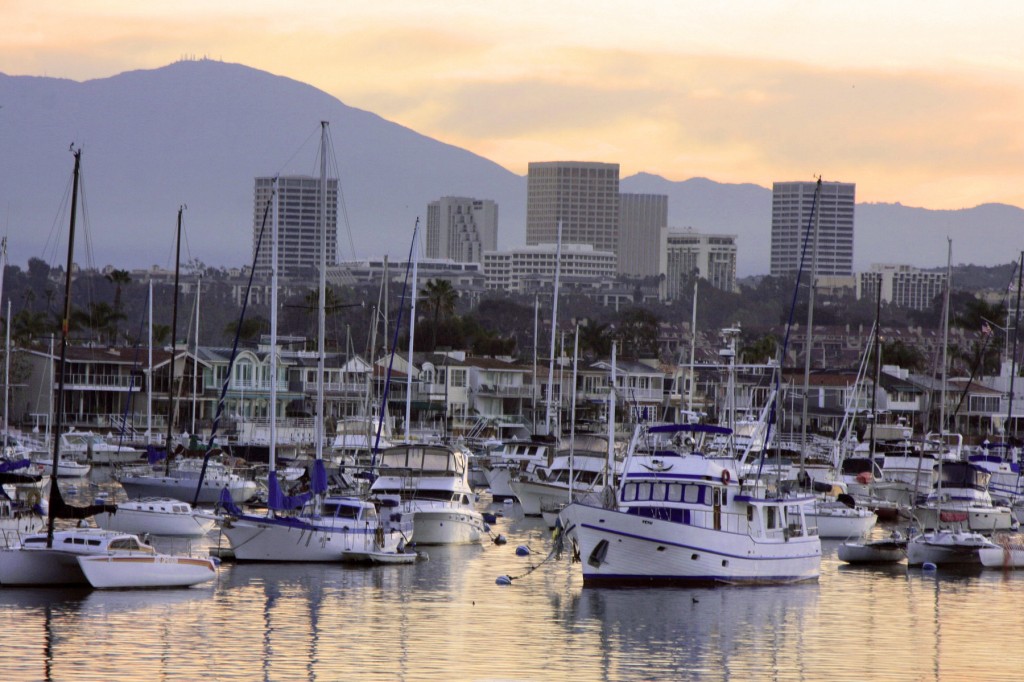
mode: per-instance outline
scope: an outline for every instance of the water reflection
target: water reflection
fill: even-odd
[[[542,523],[507,510],[494,529],[507,535],[510,543],[426,549],[431,559],[409,566],[381,566],[224,564],[215,584],[181,591],[112,591],[0,589],[0,617],[7,626],[0,661],[4,680],[70,679],[365,680],[506,679],[665,680],[818,680],[822,679],[913,680],[1016,679],[1024,662],[1018,639],[1024,627],[1024,573],[923,571],[901,565],[869,568],[840,565],[831,546],[825,550],[819,584],[746,588],[583,589],[579,569],[565,557],[529,571],[546,557],[552,544]],[[499,575],[521,576],[507,588],[494,584]],[[534,552],[523,558],[514,553],[517,545],[528,544]]]

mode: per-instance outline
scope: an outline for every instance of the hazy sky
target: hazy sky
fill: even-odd
[[[435,138],[473,151],[523,175],[530,160],[589,160],[621,163],[623,177],[644,170],[677,181],[700,175],[722,182],[750,182],[769,187],[773,181],[823,178],[857,183],[858,201],[894,201],[931,208],[960,208],[990,201],[1024,205],[1024,3],[1013,1],[838,1],[578,0],[446,0],[308,1],[0,0],[0,71],[12,75],[41,75],[83,80],[165,65],[187,55],[240,63],[311,84],[342,100]]]

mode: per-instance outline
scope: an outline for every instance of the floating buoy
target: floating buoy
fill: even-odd
[[[496,580],[496,584],[500,586],[507,586],[512,584],[512,577],[505,575],[499,576]]]
[[[493,540],[494,543],[498,545],[503,545],[507,543],[507,538],[502,534],[498,534]]]
[[[937,568],[936,564],[930,562],[926,562],[922,564],[922,570],[929,571],[935,571]]]
[[[519,545],[516,549],[516,556],[527,556],[531,554],[531,551],[529,547],[525,545]]]

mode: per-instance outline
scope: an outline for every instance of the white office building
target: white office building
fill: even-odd
[[[556,254],[556,244],[541,244],[508,251],[484,253],[485,286],[489,290],[516,293],[525,293],[530,283],[539,279],[553,283],[555,274]],[[560,277],[564,283],[571,280],[613,280],[616,275],[616,258],[613,252],[595,250],[592,246],[581,244],[562,244]]]
[[[278,186],[278,268],[280,277],[293,278],[315,278],[319,269],[323,240],[321,229],[320,178],[311,176],[280,176]],[[262,229],[263,237],[255,262],[256,277],[269,277],[272,257],[272,177],[257,177],[255,181],[253,229],[253,250],[255,254]],[[338,179],[328,179],[326,203],[326,257],[328,267],[337,262],[337,219]]]
[[[497,246],[498,208],[494,201],[462,197],[444,197],[428,204],[426,227],[426,257],[434,259],[448,259],[459,262],[482,262],[483,251],[495,251]]]
[[[598,252],[618,253],[619,241],[620,198],[619,189],[619,165],[606,163],[557,161],[559,162],[531,162],[528,167],[526,245],[557,244],[558,222],[562,222],[562,244],[589,244]]]
[[[820,200],[815,216],[815,182],[777,182],[773,184],[770,262],[770,275],[781,277],[791,277],[799,270],[803,255],[804,272],[810,273],[814,251],[813,235],[817,232],[817,275],[822,276],[851,276],[853,272],[853,254],[855,187],[854,183],[823,182]],[[806,240],[809,244],[805,252],[803,247]]]
[[[879,282],[881,286],[881,300],[885,303],[916,310],[926,310],[932,307],[937,297],[943,294],[946,282],[946,273],[944,269],[940,271],[924,271],[909,265],[889,264],[873,264],[868,272],[859,273],[857,280],[857,298],[877,299]]]
[[[661,258],[661,248],[663,244],[661,234],[668,224],[668,199],[667,195],[621,193],[620,198],[620,223],[618,257],[618,272],[632,277],[649,277],[658,275]]]
[[[703,234],[692,230],[662,229],[661,234],[661,262],[659,271],[664,274],[662,297],[668,300],[689,296],[694,276],[706,280],[714,287],[730,292],[737,291],[736,275],[737,248],[735,235]]]

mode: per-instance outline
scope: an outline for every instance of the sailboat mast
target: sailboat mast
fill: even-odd
[[[177,310],[180,269],[180,254],[182,219],[184,204],[179,209],[177,217],[176,246],[174,286],[174,292],[172,308],[171,335],[171,351],[169,363],[168,406],[166,444],[165,473],[169,474],[171,459],[173,455],[173,433],[175,409],[175,397],[174,382],[175,376],[174,367],[176,356]]]
[[[74,165],[67,258],[65,276],[64,304],[61,325],[59,371],[57,390],[57,401],[50,482],[50,492],[47,531],[47,548],[52,550],[55,519],[54,515],[60,495],[57,478],[60,450],[60,436],[63,426],[63,402],[65,387],[65,371],[71,310],[71,288],[76,217],[80,172],[81,150],[72,147],[75,161]]]
[[[193,366],[192,399],[192,415],[190,433],[195,435],[196,431],[197,411],[197,400],[198,362],[200,312],[201,290],[202,274],[200,273],[197,278],[196,288],[195,317],[194,353]]]
[[[10,385],[10,360],[11,344],[10,340],[11,318],[11,303],[8,299],[6,317],[4,383],[3,434],[3,443],[0,447],[0,454],[9,445],[8,441],[9,425],[8,427],[9,413]],[[3,280],[7,263],[7,240],[4,236],[0,242],[0,305],[2,302]]]
[[[327,140],[329,123],[322,120],[320,182],[320,226],[321,240],[319,278],[318,317],[318,353],[317,376],[317,394],[315,436],[316,440],[315,451],[315,458],[320,461],[323,456],[324,433],[325,349],[326,305],[327,230]]]
[[[882,291],[882,273],[878,273],[878,288],[876,296],[875,336],[874,341],[875,351],[874,384],[871,403],[872,427],[870,439],[869,458],[875,460],[876,432],[878,424],[878,413],[876,407],[878,391],[880,390],[881,346],[880,312]]]
[[[1021,258],[1017,263],[1017,304],[1014,308],[1014,349],[1013,354],[1010,358],[1010,397],[1007,409],[1007,427],[1001,430],[1007,435],[1003,436],[1009,441],[1010,431],[1010,426],[1014,418],[1014,381],[1017,377],[1017,340],[1020,335],[1021,313],[1021,285],[1024,278],[1024,251],[1021,251]],[[11,315],[8,311],[7,318]],[[1018,432],[1015,427],[1014,433]]]
[[[609,391],[607,424],[608,444],[604,481],[606,489],[613,489],[612,477],[614,470],[614,446],[616,403],[616,356],[617,348],[616,341],[612,341],[611,358],[610,386]]]
[[[270,477],[275,476],[277,431],[276,427],[277,405],[277,344],[278,288],[278,222],[279,209],[278,177],[274,177],[271,190],[273,205],[272,211],[271,286],[270,313],[270,372],[269,451],[268,456],[269,472]]]
[[[951,284],[951,265],[952,239],[947,237],[948,247],[947,266],[946,275],[947,275],[942,319],[943,331],[943,345],[941,379],[939,433],[941,438],[946,428],[945,419],[947,368],[950,296]]]
[[[699,278],[694,277],[694,289],[691,322],[690,366],[689,371],[689,380],[687,402],[687,409],[693,411],[694,390],[695,378],[695,366],[696,329],[697,309],[697,297]]]
[[[809,379],[813,341],[813,317],[818,259],[818,248],[820,221],[820,197],[823,183],[819,177],[816,187],[814,226],[813,234],[811,271],[809,281],[808,313],[806,334],[802,416],[801,424],[800,473],[804,474],[806,463],[808,406],[810,396]]]
[[[9,421],[10,379],[11,327],[11,303],[8,299],[7,306],[5,345],[4,391],[4,410],[3,414],[4,426],[4,437],[3,448],[8,447]]]
[[[418,267],[418,226],[419,218],[416,222],[417,227],[414,231],[412,252],[412,280],[410,308],[409,345],[408,357],[407,386],[404,438],[406,443],[410,443],[412,382],[412,375],[414,363],[414,342],[416,315],[416,303],[418,296],[418,281],[417,277]]]
[[[557,319],[562,241],[562,222],[560,218],[557,225],[557,240],[555,262],[555,273],[553,291],[553,301],[550,346],[548,381],[548,391],[546,403],[545,422],[545,434],[551,434],[552,416],[553,391],[555,351],[556,347]]]
[[[153,283],[151,277],[148,283],[148,361],[147,386],[147,417],[146,440],[147,446],[152,443],[152,411],[153,389]]]

